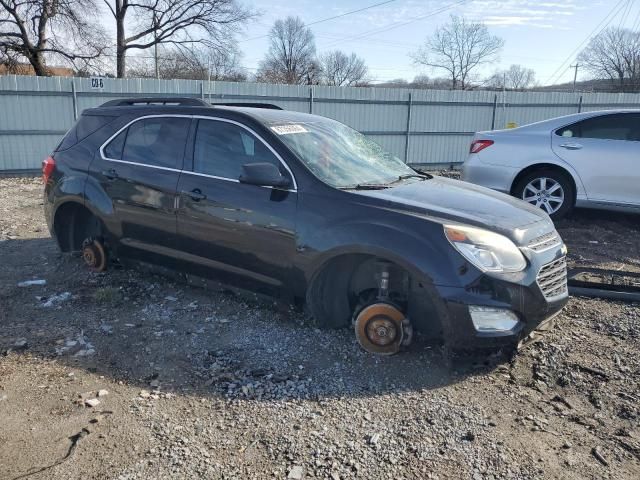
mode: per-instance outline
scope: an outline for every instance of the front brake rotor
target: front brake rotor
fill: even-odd
[[[88,238],[83,242],[82,249],[82,256],[85,263],[90,269],[96,272],[102,272],[106,270],[107,266],[107,255],[103,244],[98,239]]]
[[[403,343],[404,337],[403,321],[405,320],[405,315],[396,307],[388,303],[374,303],[364,308],[357,316],[354,323],[356,337],[362,348],[371,353],[386,355],[391,355],[397,353]]]

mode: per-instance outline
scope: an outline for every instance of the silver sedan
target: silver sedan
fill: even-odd
[[[476,133],[472,142],[469,156],[463,166],[462,173],[463,180],[508,193],[545,210],[552,218],[557,219],[567,215],[574,207],[583,207],[630,211],[640,213],[640,110],[610,110],[582,113],[560,117],[508,130],[489,131]]]

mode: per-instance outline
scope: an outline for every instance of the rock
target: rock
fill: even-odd
[[[100,389],[97,393],[97,397],[103,397],[107,395],[108,395],[109,392],[105,389]]]
[[[160,387],[160,382],[156,379],[155,379],[150,382],[150,387],[156,389]]]
[[[151,396],[150,392],[146,391],[147,390],[142,390],[141,392],[140,390],[139,396],[142,398],[149,398]]]
[[[377,445],[379,441],[380,437],[380,435],[379,433],[375,433],[371,435],[369,439],[369,444],[373,445]]]
[[[287,479],[292,480],[302,480],[304,476],[303,466],[294,466],[289,472]]]
[[[13,347],[17,349],[23,349],[27,348],[28,343],[26,338],[20,338],[14,342]]]
[[[0,394],[0,402],[5,401],[9,398],[8,397],[7,394]]]
[[[603,465],[608,467],[609,463],[605,457],[602,448],[598,446],[597,446],[592,449],[592,452],[593,456]]]
[[[98,406],[101,402],[96,398],[89,398],[84,401],[85,405],[89,407],[94,407]]]
[[[176,302],[178,299],[176,297],[168,295],[168,296],[165,297],[165,300],[172,302]]]
[[[569,449],[573,447],[571,446],[573,446],[571,442],[565,441],[562,447],[564,449]]]

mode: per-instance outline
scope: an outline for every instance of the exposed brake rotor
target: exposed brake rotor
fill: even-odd
[[[362,348],[369,352],[384,355],[391,355],[397,353],[402,345],[406,345],[411,341],[412,331],[410,323],[401,310],[389,303],[377,302],[362,309],[355,319],[354,326],[357,339]]]
[[[106,270],[107,266],[107,254],[104,245],[99,240],[92,238],[88,238],[83,242],[82,249],[82,256],[85,263],[90,269],[96,272],[101,272]]]

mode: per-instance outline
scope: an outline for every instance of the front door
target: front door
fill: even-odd
[[[183,171],[178,184],[178,231],[179,247],[198,274],[207,275],[212,273],[223,282],[274,294],[290,277],[290,270],[295,252],[295,223],[297,195],[293,178],[280,159],[270,147],[250,130],[238,123],[221,119],[215,120],[200,119],[198,123],[193,146],[191,171]],[[244,163],[271,162],[279,167],[282,174],[291,179],[291,186],[288,190],[242,184],[238,181]]]
[[[559,129],[552,136],[552,146],[554,153],[571,165],[578,173],[582,181],[588,199],[592,201],[628,205],[640,205],[640,113],[617,113],[593,117]]]
[[[155,116],[138,119],[121,131],[106,145],[91,164],[90,173],[99,183],[111,201],[112,215],[107,216],[108,228],[118,240],[118,254],[152,262],[172,254],[176,238],[176,189],[183,162],[187,136],[192,119],[188,117],[163,117]]]

